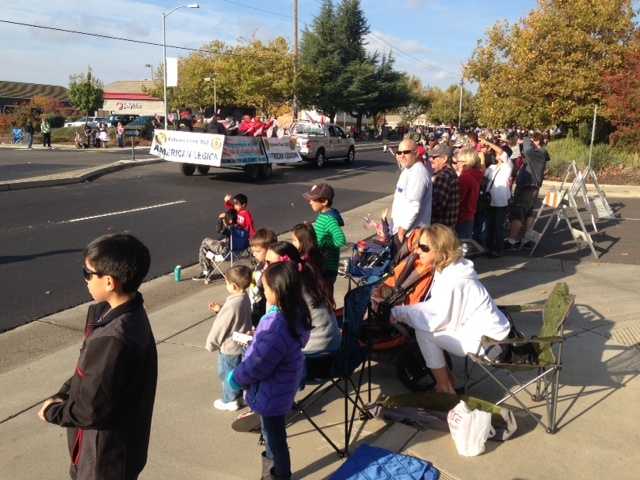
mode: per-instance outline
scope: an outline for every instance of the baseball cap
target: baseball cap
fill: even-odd
[[[303,194],[304,198],[308,200],[316,200],[323,199],[327,200],[332,201],[334,197],[334,192],[333,188],[329,185],[325,183],[313,185],[309,191]]]
[[[428,152],[428,156],[431,157],[435,157],[446,156],[447,158],[451,158],[453,154],[453,150],[450,146],[443,144],[439,144],[434,148]]]

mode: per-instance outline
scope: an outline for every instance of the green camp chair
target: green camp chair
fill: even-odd
[[[538,336],[525,337],[514,328],[507,339],[498,341],[484,337],[481,343],[481,349],[475,354],[469,354],[465,363],[465,394],[468,390],[472,368],[468,367],[470,362],[479,367],[507,394],[495,404],[500,405],[512,397],[526,412],[549,433],[556,433],[556,417],[560,371],[562,367],[562,356],[564,337],[564,324],[574,303],[575,297],[569,293],[569,289],[566,283],[557,283],[542,308],[536,304],[505,306],[501,306],[501,311],[511,312],[542,311],[543,321]],[[547,409],[547,423],[533,413],[521,400],[517,395],[523,391],[529,393],[533,401],[539,402],[545,401]],[[503,370],[518,386],[510,388],[494,374],[499,370]],[[536,371],[535,376],[523,384],[513,373],[523,371]],[[494,352],[497,346],[501,353],[492,357],[492,349]],[[535,383],[535,393],[531,394],[528,388]]]

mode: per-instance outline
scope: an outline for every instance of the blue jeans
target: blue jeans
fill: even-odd
[[[230,371],[234,370],[241,362],[241,355],[226,355],[219,352],[218,365],[218,375],[222,385],[222,394],[223,392],[222,400],[226,403],[236,400],[241,396],[242,391],[233,389],[225,380],[227,377]]]
[[[284,415],[278,416],[261,416],[261,422],[262,434],[265,441],[266,453],[266,457],[274,461],[273,473],[276,479],[289,479],[291,476],[291,467],[289,450],[287,442],[285,419]]]
[[[487,237],[487,232],[486,225],[487,215],[486,211],[477,211],[474,219],[473,234],[473,239],[481,245],[486,247]]]
[[[455,228],[457,235],[459,239],[472,239],[473,235],[474,225],[474,220],[469,220],[469,221],[458,223]]]
[[[487,214],[487,247],[491,253],[498,254],[502,254],[504,245],[505,233],[505,224],[507,213],[507,207],[489,207]]]

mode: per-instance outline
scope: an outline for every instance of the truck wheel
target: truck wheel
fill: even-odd
[[[210,169],[210,166],[204,165],[198,165],[197,168],[198,173],[202,175],[207,175]]]
[[[355,158],[355,150],[353,147],[349,149],[347,156],[345,159],[345,163],[350,164],[354,162]]]
[[[181,163],[181,169],[182,173],[186,176],[190,176],[194,173],[196,168],[194,164],[183,163],[182,165]]]
[[[315,160],[315,164],[317,168],[323,168],[326,164],[326,158],[324,150],[318,150]]]
[[[245,174],[249,180],[254,181],[255,181],[259,178],[260,174],[260,172],[259,165],[246,165],[244,168]]]
[[[259,177],[263,179],[269,179],[272,175],[272,165],[270,164],[261,164],[263,165],[259,165]]]

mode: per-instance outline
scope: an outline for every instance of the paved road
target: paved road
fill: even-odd
[[[99,152],[95,151],[65,150],[24,150],[0,149],[0,180],[13,180],[44,175],[61,173],[68,171],[107,164],[123,159],[131,159],[130,150],[124,149],[120,151],[105,151]],[[150,155],[137,151],[136,158],[150,158]]]
[[[0,193],[0,278],[2,295],[0,299],[0,331],[90,300],[81,276],[81,250],[91,239],[108,232],[129,231],[140,237],[151,249],[153,259],[150,278],[171,271],[176,264],[186,265],[195,263],[200,240],[210,233],[226,192],[243,192],[247,194],[258,226],[269,226],[278,231],[285,231],[297,222],[313,219],[313,214],[300,195],[321,178],[333,184],[336,190],[336,207],[346,210],[391,193],[397,174],[395,163],[389,155],[381,152],[359,153],[357,162],[348,168],[338,159],[322,170],[306,166],[276,168],[273,178],[262,184],[246,183],[242,172],[215,173],[208,176],[183,177],[175,164],[159,164],[118,172],[89,183]]]

